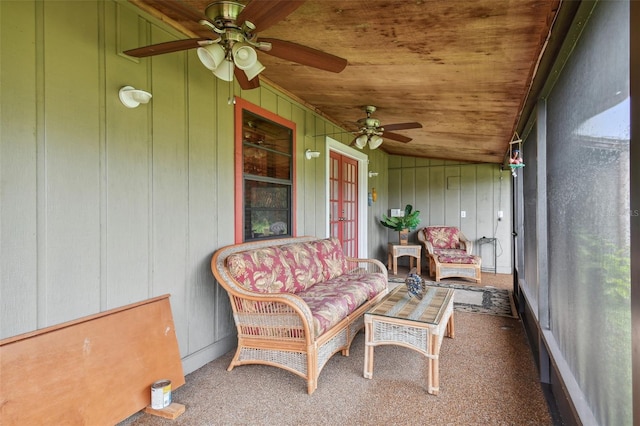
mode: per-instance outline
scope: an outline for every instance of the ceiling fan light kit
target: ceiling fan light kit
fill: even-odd
[[[371,117],[371,114],[377,110],[376,106],[368,105],[362,108],[367,114],[366,118],[359,119],[357,122],[360,127],[356,133],[357,135],[351,144],[362,150],[368,143],[371,150],[378,148],[383,142],[385,138],[405,143],[411,141],[412,139],[399,134],[389,132],[388,130],[401,130],[419,128],[423,126],[419,123],[413,122],[392,124],[381,128],[380,120]]]
[[[356,147],[360,148],[358,149],[363,149],[366,145],[368,140],[368,136],[365,134],[362,135],[357,137],[354,142]]]
[[[250,81],[266,68],[258,61],[256,51],[251,45],[241,42],[237,42],[233,44],[230,52],[225,50],[220,44],[210,44],[197,49],[198,56],[203,65],[214,73],[220,79],[228,82],[233,81],[235,67],[241,69]]]
[[[372,150],[377,148],[382,144],[383,140],[383,138],[377,135],[374,135],[370,137],[369,144],[370,149],[372,149]]]
[[[243,70],[245,74],[249,80],[252,80],[260,74],[265,68],[263,64],[256,60],[254,64],[250,67]]]
[[[226,53],[222,47],[218,44],[211,44],[206,46],[197,48],[197,54],[200,60],[205,67],[212,71],[218,68],[218,67],[225,59]]]
[[[237,68],[243,70],[249,81],[252,80],[257,76],[265,69],[264,65],[258,60],[256,51],[253,47],[246,43],[235,43],[232,48],[232,53],[233,61]]]
[[[229,82],[233,81],[234,75],[234,69],[235,67],[233,62],[229,60],[225,59],[217,68],[212,71],[215,76],[224,81]]]
[[[257,60],[257,53],[249,44],[241,42],[235,42],[232,47],[232,54],[233,60],[237,67],[243,70],[250,68],[256,64]]]

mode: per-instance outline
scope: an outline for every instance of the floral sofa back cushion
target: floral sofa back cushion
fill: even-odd
[[[318,256],[316,247],[311,243],[294,243],[280,246],[283,259],[289,267],[292,273],[294,282],[294,292],[299,292],[304,290],[316,283],[324,280],[323,270],[323,266]]]
[[[249,290],[264,293],[291,292],[295,292],[293,275],[291,269],[282,255],[278,246],[251,250],[232,254],[227,259],[227,264],[230,275],[241,285]]]
[[[434,249],[456,249],[460,248],[459,231],[457,227],[426,227],[424,231],[426,239],[433,245]]]
[[[295,243],[258,249],[249,250],[230,255],[227,259],[227,264],[231,276],[248,290],[265,293],[276,293],[280,292],[297,293],[305,290],[317,283],[342,275],[347,270],[347,263],[339,241],[333,238],[301,243]]]
[[[347,262],[340,241],[336,238],[328,238],[310,243],[316,247],[319,259],[323,266],[323,272],[324,280],[332,279],[343,275],[347,270]]]

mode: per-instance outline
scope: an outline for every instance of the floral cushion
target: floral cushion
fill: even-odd
[[[306,289],[317,283],[340,276],[347,270],[347,263],[339,239],[330,238],[303,243],[295,243],[234,253],[227,258],[227,266],[232,277],[247,289],[263,293],[276,293],[280,292],[297,293]]]
[[[279,246],[283,259],[290,268],[293,278],[293,289],[295,293],[302,291],[320,281],[324,281],[323,266],[317,248],[313,242],[311,243],[296,243]]]
[[[291,292],[295,291],[294,282],[294,278],[291,269],[281,254],[279,247],[269,247],[260,249],[250,250],[233,254],[227,257],[227,264],[230,275],[248,290],[264,293]]]
[[[316,284],[304,291],[297,294],[307,303],[313,315],[315,332],[318,337],[339,322],[365,302],[373,298],[386,288],[387,282],[384,274],[379,273],[373,274],[367,273],[365,274],[347,274]]]
[[[459,231],[457,227],[425,227],[424,231],[427,242],[428,240],[433,245],[434,249],[456,249],[460,248]]]
[[[323,267],[323,271],[324,279],[327,280],[341,276],[347,271],[347,261],[340,242],[337,238],[329,238],[311,243],[317,248],[319,258]]]
[[[464,255],[439,255],[437,260],[441,263],[445,263],[452,264],[450,263],[467,264],[479,264],[479,256],[469,255]]]
[[[441,256],[455,257],[460,256],[466,256],[468,255],[465,249],[434,249],[434,254]]]
[[[288,244],[265,248],[249,250],[233,254],[227,257],[227,265],[230,275],[248,290],[264,293],[276,293],[283,292],[294,293],[302,298],[308,305],[313,315],[315,332],[318,337],[339,322],[365,302],[375,297],[388,286],[385,275],[381,273],[359,273],[347,274],[347,261],[339,241],[333,238],[308,242]]]

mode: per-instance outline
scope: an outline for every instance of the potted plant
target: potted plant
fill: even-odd
[[[420,218],[419,217],[420,211],[418,210],[413,211],[412,205],[406,204],[404,211],[404,216],[396,217],[389,217],[383,214],[380,223],[384,226],[399,232],[400,245],[406,245],[408,242],[408,235],[410,230],[416,229],[420,222]]]
[[[269,233],[270,226],[269,221],[265,218],[261,219],[253,222],[252,227],[252,231],[255,237],[256,236],[267,236]]]

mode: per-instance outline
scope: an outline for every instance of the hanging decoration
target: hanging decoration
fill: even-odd
[[[512,176],[515,178],[517,175],[516,170],[525,166],[523,158],[521,153],[522,151],[522,141],[517,132],[515,132],[512,140],[509,145],[509,166],[511,169]]]

